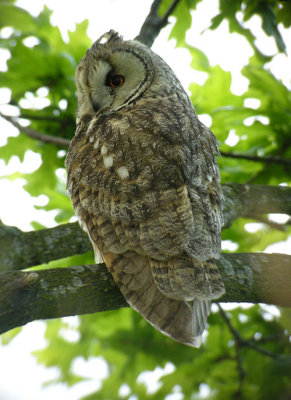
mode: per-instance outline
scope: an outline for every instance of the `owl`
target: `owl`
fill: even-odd
[[[82,228],[88,233],[93,245],[96,259],[101,256],[127,302],[158,330],[179,342],[195,347],[199,346],[213,299],[219,298],[224,292],[224,285],[215,263],[220,254],[220,236],[222,221],[222,195],[219,172],[215,156],[218,152],[217,142],[212,132],[199,121],[188,96],[174,73],[165,61],[143,44],[136,41],[126,41],[116,32],[110,31],[96,41],[81,60],[76,71],[78,109],[75,135],[71,142],[66,159],[66,165],[68,174],[67,187],[75,213],[78,217]]]

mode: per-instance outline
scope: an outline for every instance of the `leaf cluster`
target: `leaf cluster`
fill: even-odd
[[[29,121],[30,127],[38,132],[57,137],[71,139],[74,132],[76,107],[75,84],[74,77],[76,65],[90,44],[90,40],[87,36],[88,21],[77,24],[74,32],[68,32],[68,43],[64,40],[58,27],[51,25],[50,21],[51,11],[45,7],[41,13],[36,17],[31,16],[27,11],[16,6],[11,2],[0,2],[0,29],[9,26],[9,35],[0,36],[0,47],[8,50],[10,54],[7,64],[7,71],[0,73],[0,87],[9,88],[11,92],[10,107],[23,119]],[[25,153],[30,150],[40,155],[42,162],[40,167],[32,173],[26,174],[15,174],[9,177],[13,179],[22,176],[27,182],[24,187],[33,197],[44,193],[48,198],[48,204],[42,208],[46,210],[59,210],[56,218],[57,222],[67,222],[73,214],[71,204],[65,189],[64,180],[59,178],[60,170],[64,168],[64,162],[65,152],[59,147],[32,139],[21,132],[18,136],[8,137],[7,144],[0,148],[0,157],[7,163],[13,155],[23,161]]]

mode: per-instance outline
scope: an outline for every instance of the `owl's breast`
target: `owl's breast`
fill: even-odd
[[[160,237],[165,236],[164,240],[169,241],[168,249],[172,247],[176,234],[172,232],[173,224],[177,224],[177,232],[182,229],[190,230],[193,224],[192,215],[189,209],[189,200],[185,192],[184,178],[182,170],[183,156],[179,144],[174,144],[158,136],[156,131],[149,125],[137,125],[129,118],[122,119],[115,117],[108,120],[95,117],[87,126],[79,126],[70,146],[66,162],[68,173],[68,180],[67,187],[70,194],[75,212],[81,219],[107,218],[115,224],[121,224],[126,227],[127,232],[134,232],[137,228],[143,230],[143,235],[151,240],[153,235]]]
[[[149,190],[176,188],[183,184],[184,180],[183,170],[184,156],[181,145],[171,143],[159,135],[159,131],[147,123],[136,123],[135,116],[129,116],[121,117],[118,113],[105,117],[95,117],[88,124],[79,127],[73,139],[67,156],[68,180],[74,180],[77,185],[83,184],[107,193],[112,196],[121,195],[141,196]],[[67,186],[70,192],[70,181]],[[75,168],[70,168],[73,164]]]

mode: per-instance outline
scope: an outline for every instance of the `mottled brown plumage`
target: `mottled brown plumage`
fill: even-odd
[[[100,253],[128,303],[161,332],[183,343],[199,347],[201,334],[204,330],[212,299],[217,298],[224,292],[224,286],[214,260],[220,253],[220,242],[222,194],[219,181],[219,174],[215,157],[218,152],[216,139],[210,130],[200,123],[189,99],[177,78],[168,65],[147,47],[135,41],[124,41],[117,33],[110,31],[93,44],[77,68],[76,77],[78,96],[78,113],[76,134],[71,143],[66,161],[68,176],[67,186],[75,212],[82,226],[89,234],[96,256]]]

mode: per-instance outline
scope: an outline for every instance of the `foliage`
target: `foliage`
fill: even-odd
[[[291,393],[290,336],[290,313],[281,309],[280,317],[272,317],[258,305],[247,309],[237,308],[228,315],[228,325],[218,309],[210,316],[208,333],[204,338],[204,345],[198,350],[188,348],[160,335],[135,312],[127,309],[79,317],[78,327],[71,327],[65,319],[47,322],[46,338],[49,346],[35,354],[40,364],[59,367],[59,381],[72,385],[87,378],[74,371],[74,361],[78,356],[88,361],[93,357],[104,357],[109,367],[109,373],[95,393],[88,395],[87,399],[133,399],[132,394],[138,399],[165,399],[169,393],[182,393],[185,399],[200,399],[203,387],[207,387],[208,399],[270,399],[289,398]],[[192,102],[198,114],[208,114],[212,120],[212,129],[220,142],[222,151],[258,157],[256,161],[221,157],[219,161],[223,182],[246,182],[270,184],[290,184],[290,166],[265,161],[262,157],[282,160],[291,158],[291,94],[281,81],[276,78],[265,65],[274,57],[263,53],[256,45],[256,36],[243,24],[255,15],[262,17],[262,32],[274,38],[279,52],[284,52],[285,44],[278,28],[278,23],[291,27],[291,3],[268,0],[220,0],[220,12],[210,22],[209,29],[213,31],[224,21],[228,22],[229,30],[242,36],[255,52],[241,73],[249,82],[248,90],[240,97],[231,92],[232,74],[218,66],[211,66],[205,53],[185,43],[186,32],[198,16],[196,9],[201,0],[186,0],[180,2],[174,13],[176,18],[170,37],[176,39],[178,46],[187,48],[192,57],[192,67],[207,74],[205,84],[191,83],[190,88]],[[56,137],[71,139],[74,131],[74,116],[76,109],[74,74],[76,65],[90,44],[87,34],[88,21],[77,24],[74,32],[69,32],[69,42],[65,42],[58,28],[50,24],[51,12],[46,8],[36,17],[14,5],[14,1],[0,1],[0,28],[12,27],[10,34],[0,38],[0,47],[10,51],[6,72],[0,74],[0,86],[11,89],[10,105],[18,110],[21,117],[29,121],[32,129]],[[31,174],[22,174],[26,181],[25,189],[33,196],[44,194],[50,199],[44,210],[58,209],[57,223],[66,223],[74,213],[59,172],[64,168],[65,153],[61,147],[35,140],[21,133],[16,137],[10,137],[6,145],[0,148],[0,156],[6,163],[14,154],[22,160],[28,149],[41,155],[42,165]],[[223,232],[223,239],[235,242],[239,251],[262,251],[270,244],[286,239],[291,229],[286,223],[276,230],[266,215],[256,232],[249,234],[246,224],[257,221],[240,219]],[[171,365],[172,371],[160,378],[160,385],[156,391],[150,392],[141,379],[141,372]],[[48,103],[40,109],[34,106],[34,99],[44,97]],[[160,8],[161,15],[170,6],[171,0],[164,0]],[[257,108],[246,106],[248,99],[257,99]],[[227,141],[228,135],[236,135],[237,142],[235,146]],[[18,331],[4,336],[4,343],[11,341]],[[128,394],[123,396],[119,389],[125,384],[129,386]],[[72,341],[66,332],[75,331],[77,339]],[[36,38],[34,46],[29,45],[29,38]],[[242,13],[242,23],[238,19],[238,12]]]

